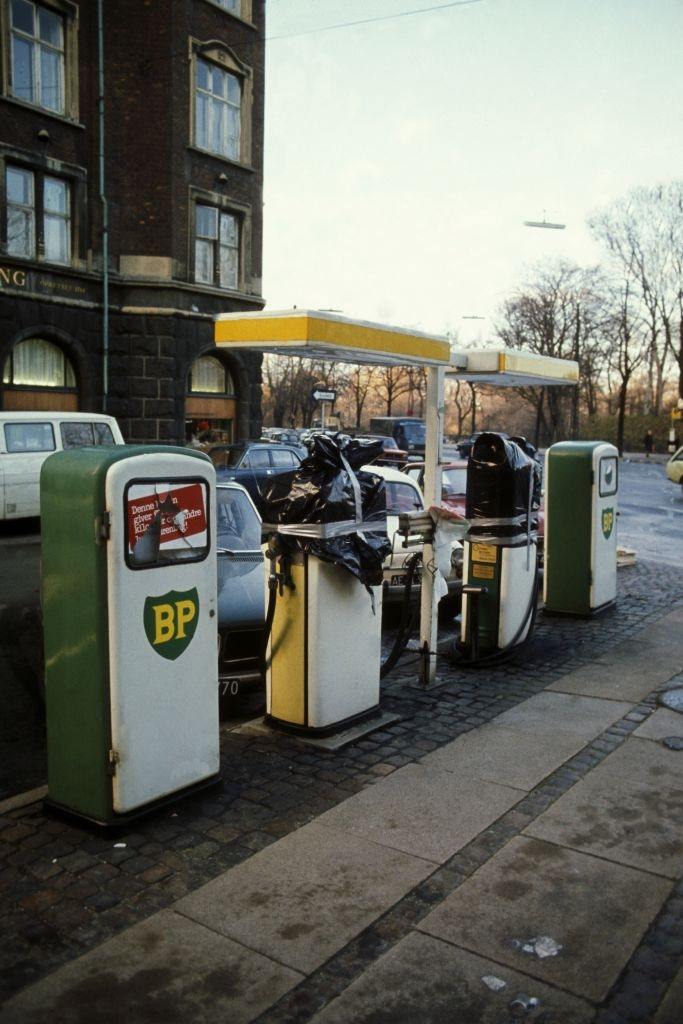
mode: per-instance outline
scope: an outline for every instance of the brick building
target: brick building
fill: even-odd
[[[262,201],[265,1],[259,0],[0,0],[0,408],[106,411],[117,417],[127,440],[181,442],[209,425],[226,439],[253,436],[260,428],[260,356],[228,356],[214,349],[212,318],[215,313],[261,309]],[[100,117],[99,77],[103,82],[103,121]],[[104,159],[100,165],[100,131],[103,127]]]

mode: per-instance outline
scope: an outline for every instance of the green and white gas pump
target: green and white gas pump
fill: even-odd
[[[617,553],[618,451],[612,444],[598,441],[574,442],[559,442],[547,449],[545,467],[545,509],[544,603],[546,613],[589,616],[610,607],[616,601]]]
[[[42,576],[48,764],[48,808],[105,826],[117,825],[167,800],[218,779],[219,756],[216,605],[215,472],[210,460],[201,453],[161,446],[115,447],[60,452],[45,460],[41,476]]]

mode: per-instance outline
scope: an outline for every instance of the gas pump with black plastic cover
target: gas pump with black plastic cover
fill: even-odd
[[[541,487],[540,466],[516,444],[495,433],[483,433],[474,444],[467,471],[466,517],[471,524],[464,542],[462,608],[460,639],[453,644],[452,659],[462,666],[475,666],[509,657],[530,639],[534,626],[538,594],[537,545],[538,514]]]
[[[268,605],[262,661],[266,685],[266,720],[280,729],[310,735],[328,735],[378,713],[381,646],[382,563],[392,548],[386,533],[386,498],[383,478],[358,468],[379,452],[380,445],[317,434],[310,444],[310,455],[292,475],[272,480],[261,496],[264,513],[263,535],[268,541],[265,553],[270,564]]]

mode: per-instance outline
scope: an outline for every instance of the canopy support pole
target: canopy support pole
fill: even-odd
[[[424,489],[424,500],[427,508],[440,505],[441,492],[444,403],[444,366],[428,366],[427,371],[427,387],[425,408],[426,426]],[[436,652],[438,633],[438,601],[435,590],[434,544],[424,544],[421,592],[420,629],[420,648],[425,652],[425,670],[423,676],[423,685],[429,685],[436,680]]]

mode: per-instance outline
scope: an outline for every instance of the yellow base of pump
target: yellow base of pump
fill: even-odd
[[[330,733],[375,713],[379,706],[379,679],[381,656],[381,587],[375,588],[375,611],[373,615],[370,596],[364,586],[345,569],[321,561],[314,556],[302,555],[292,559],[291,572],[294,589],[287,587],[277,597],[269,644],[266,679],[267,705],[266,718],[274,724],[306,733]]]

